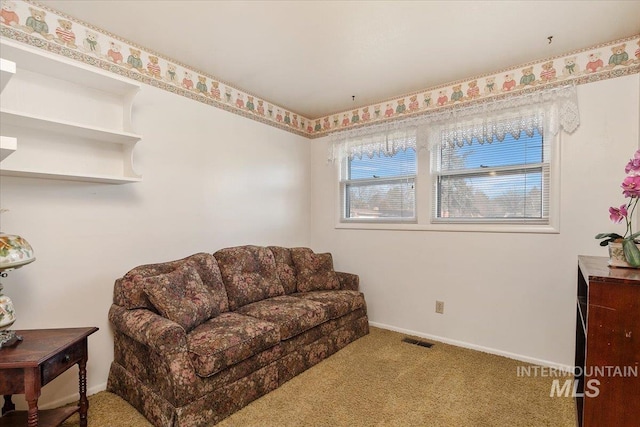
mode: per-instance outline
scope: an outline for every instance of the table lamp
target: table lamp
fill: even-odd
[[[16,235],[10,235],[0,232],[0,277],[6,277],[7,272],[35,261],[33,249],[27,241],[21,237]],[[15,313],[11,299],[2,293],[3,286],[0,282],[0,349],[10,346],[23,339],[13,331],[8,329],[16,320]]]

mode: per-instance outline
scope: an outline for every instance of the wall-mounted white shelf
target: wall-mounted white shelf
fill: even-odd
[[[141,136],[133,132],[131,121],[131,110],[134,98],[141,87],[138,83],[75,61],[10,40],[0,39],[0,44],[3,63],[15,64],[15,72],[3,76],[2,107],[0,111],[0,122],[3,136],[12,137],[14,143],[12,149],[3,147],[0,175],[118,184],[141,181],[141,177],[133,168],[133,151]]]
[[[63,172],[47,172],[38,170],[20,169],[21,170],[6,169],[2,168],[0,171],[0,175],[5,176],[11,176],[31,178],[53,179],[58,180],[77,181],[98,183],[111,184],[123,184],[127,183],[140,182],[142,178],[129,177],[129,178],[121,176],[76,174],[71,174]]]
[[[11,77],[15,74],[16,70],[16,66],[14,62],[1,58],[0,59],[0,92],[5,88]]]
[[[4,160],[7,157],[14,152],[17,148],[17,139],[12,137],[0,136],[0,161]]]
[[[103,128],[95,127],[63,120],[55,120],[36,115],[8,110],[0,109],[0,122],[4,125],[12,125],[45,131],[77,136],[81,138],[109,142],[120,144],[134,144],[141,139],[140,135],[127,132],[121,132]]]
[[[3,91],[11,78],[15,74],[16,68],[15,63],[6,59],[0,58],[0,93]],[[17,139],[15,138],[0,135],[0,162],[17,150]],[[0,119],[0,125],[2,122]]]
[[[109,93],[125,95],[140,87],[138,83],[88,65],[47,52],[42,49],[33,47],[7,39],[0,39],[1,50],[0,54],[4,60],[15,63],[14,72],[25,70],[38,73],[43,73],[53,78],[70,82],[82,86],[97,89]]]

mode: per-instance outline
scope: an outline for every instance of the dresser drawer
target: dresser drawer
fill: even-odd
[[[85,342],[81,341],[73,345],[44,362],[42,366],[42,385],[46,384],[50,381],[55,378],[70,367],[82,360],[85,349]]]

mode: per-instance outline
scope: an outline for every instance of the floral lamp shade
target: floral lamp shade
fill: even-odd
[[[34,251],[29,243],[23,238],[19,236],[0,233],[0,276],[5,277],[7,271],[15,269],[35,261]],[[16,321],[15,313],[11,299],[2,293],[3,287],[0,282],[0,348],[10,346],[23,339],[13,331],[6,330]]]
[[[34,251],[29,243],[23,238],[19,236],[0,233],[0,271],[8,270],[17,268],[35,261]]]

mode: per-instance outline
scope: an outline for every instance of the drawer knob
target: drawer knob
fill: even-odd
[[[66,362],[69,362],[71,357],[69,356],[71,355],[66,354],[63,359],[65,363]]]

